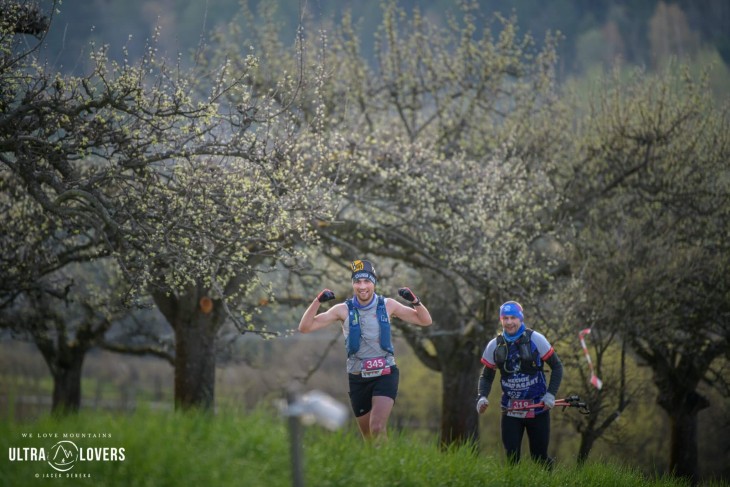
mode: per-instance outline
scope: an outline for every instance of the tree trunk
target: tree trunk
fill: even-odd
[[[454,355],[451,360],[442,364],[442,400],[441,445],[461,444],[471,442],[477,443],[479,438],[479,428],[478,415],[475,408],[477,387],[480,368],[480,362],[476,359],[470,347],[464,347],[468,350],[466,358],[460,354]]]
[[[447,291],[442,291],[430,309],[434,323],[438,323],[438,329],[427,328],[421,333],[415,333],[412,327],[402,327],[403,334],[421,362],[430,369],[442,373],[442,408],[440,432],[440,441],[442,446],[456,445],[470,443],[478,444],[479,434],[479,417],[475,407],[476,403],[479,375],[482,368],[480,361],[483,344],[489,340],[482,336],[483,324],[459,315],[449,306],[457,301],[456,297],[449,299]],[[439,305],[438,299],[445,300],[446,304]],[[449,292],[454,292],[458,289],[455,285]],[[434,355],[431,349],[437,350]],[[430,341],[430,347],[425,345]]]
[[[62,360],[58,355],[50,356],[44,355],[51,371],[54,383],[51,412],[54,415],[61,415],[72,414],[78,412],[80,408],[81,396],[81,376],[83,363],[86,351],[76,348],[67,351]]]
[[[152,293],[156,304],[174,330],[175,336],[174,383],[175,408],[184,410],[194,408],[211,411],[214,407],[215,369],[216,365],[216,336],[226,316],[219,300],[210,299],[203,287],[192,286],[179,296],[168,295],[164,293]]]
[[[612,413],[603,419],[600,425],[597,425],[598,418],[594,415],[590,415],[589,419],[583,426],[581,433],[581,442],[577,458],[578,467],[584,465],[587,460],[589,455],[596,440],[602,436],[614,422],[616,422],[630,402],[624,399],[622,394],[620,401],[619,407]],[[602,410],[600,397],[595,408],[597,410]]]
[[[63,367],[59,367],[55,370],[53,375],[54,379],[53,399],[51,412],[55,415],[61,415],[75,413],[80,409],[81,395],[81,379],[82,367],[84,359],[84,353],[75,353],[71,358],[72,360]]]
[[[697,439],[697,412],[686,414],[681,412],[678,414],[670,415],[671,433],[670,456],[670,469],[675,475],[688,478],[694,483],[698,480],[699,476]]]
[[[680,404],[671,409],[660,403],[668,413],[670,420],[671,435],[669,468],[674,475],[689,479],[693,485],[697,483],[699,479],[698,444],[697,439],[699,411],[709,406],[709,400],[692,390],[684,394]]]
[[[211,326],[210,319],[203,315],[196,313],[175,324],[175,359],[174,363],[175,399],[175,409],[182,409],[199,408],[203,410],[212,410],[214,406],[214,397],[216,354],[216,341],[217,327]]]
[[[586,462],[592,449],[593,444],[595,443],[596,437],[592,432],[585,432],[581,434],[581,440],[577,457],[577,464],[579,467],[583,466]]]
[[[51,413],[55,415],[63,415],[76,413],[80,409],[81,395],[81,376],[82,368],[89,342],[85,338],[85,333],[77,333],[77,342],[73,345],[68,344],[62,327],[60,327],[58,342],[50,339],[47,334],[34,334],[34,341],[49,369],[53,378],[53,391]]]
[[[667,412],[670,419],[670,427],[671,433],[669,471],[676,476],[686,478],[694,485],[698,482],[699,478],[698,445],[697,441],[698,423],[698,413],[709,406],[709,402],[705,397],[690,389],[680,389],[676,384],[671,394],[659,394],[658,404]]]

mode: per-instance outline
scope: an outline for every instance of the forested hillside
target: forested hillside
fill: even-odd
[[[556,398],[579,394],[590,412],[555,411],[549,451],[563,464],[614,460],[693,481],[729,476],[730,321],[730,124],[726,2],[459,2],[337,1],[107,0],[47,2],[0,0],[0,256],[3,270],[0,289],[0,417],[14,418],[30,401],[61,417],[100,407],[135,408],[147,401],[168,409],[213,411],[229,402],[244,411],[267,403],[292,386],[322,389],[347,403],[343,316],[331,313],[308,329],[315,311],[331,310],[356,291],[352,273],[358,258],[374,261],[379,275],[364,283],[398,303],[392,324],[402,382],[390,425],[449,445],[476,444],[488,459],[500,454],[500,387],[492,387],[490,412],[477,411],[477,389],[486,345],[502,330],[500,303],[519,300],[525,323],[545,339],[558,355],[566,370]],[[406,321],[422,298],[430,319]],[[136,370],[111,354],[146,356]],[[360,357],[369,362],[381,349]]]
[[[563,39],[559,47],[560,68],[563,75],[577,73],[596,63],[609,63],[618,57],[632,64],[651,66],[666,55],[693,56],[703,49],[714,51],[726,64],[730,63],[730,3],[723,0],[683,0],[667,2],[658,0],[515,0],[508,2],[484,1],[476,2],[476,22],[489,21],[493,12],[516,16],[521,29],[539,41],[549,32],[561,32]],[[293,42],[300,17],[305,14],[315,25],[327,26],[331,22],[338,21],[348,9],[356,21],[366,50],[372,49],[372,34],[383,19],[380,0],[279,0],[262,2],[255,0],[240,2],[236,0],[63,0],[49,36],[53,59],[69,70],[84,62],[81,54],[90,38],[112,45],[112,55],[121,56],[121,45],[128,45],[130,56],[140,56],[145,40],[151,37],[156,26],[160,28],[161,48],[172,52],[193,50],[199,43],[202,35],[232,18],[242,2],[255,11],[263,5],[277,7],[276,18],[283,27],[284,42]],[[417,8],[432,21],[446,24],[449,15],[457,10],[457,2],[453,0],[396,0],[396,4],[409,11]]]

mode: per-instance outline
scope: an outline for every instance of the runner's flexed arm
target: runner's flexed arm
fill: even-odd
[[[388,310],[391,316],[397,317],[409,323],[421,326],[430,326],[433,322],[429,311],[421,301],[408,287],[399,288],[398,293],[402,298],[410,303],[413,307],[405,306],[394,300],[388,300]]]
[[[325,327],[336,321],[344,321],[347,314],[347,307],[344,303],[340,303],[320,314],[316,314],[321,303],[335,299],[334,293],[328,289],[324,289],[313,301],[302,316],[298,328],[301,333],[307,333],[315,331]]]

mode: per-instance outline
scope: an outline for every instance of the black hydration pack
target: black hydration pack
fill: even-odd
[[[528,374],[533,374],[543,369],[542,361],[538,361],[533,353],[531,343],[531,337],[533,330],[526,328],[524,332],[516,341],[511,343],[507,342],[501,333],[497,337],[496,347],[494,353],[494,362],[503,374],[510,374],[518,372]],[[520,366],[514,370],[509,370],[505,367],[509,353],[509,347],[513,344],[518,347],[520,362]]]

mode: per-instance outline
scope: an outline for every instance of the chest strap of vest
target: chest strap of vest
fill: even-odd
[[[531,348],[531,341],[532,329],[526,329],[522,336],[514,343],[518,348],[519,356],[521,363],[520,372],[531,374],[543,368],[541,363],[538,365]],[[494,352],[494,362],[503,373],[509,373],[505,368],[506,359],[508,355],[509,343],[508,344],[501,333],[497,338],[497,345]]]
[[[359,350],[362,333],[359,311],[355,307],[351,299],[347,299],[346,303],[348,307],[349,317],[349,327],[348,336],[345,343],[348,357],[356,353]],[[378,296],[377,301],[376,314],[380,330],[380,345],[383,350],[392,354],[394,353],[391,341],[391,328],[385,305],[385,300],[383,296]]]

